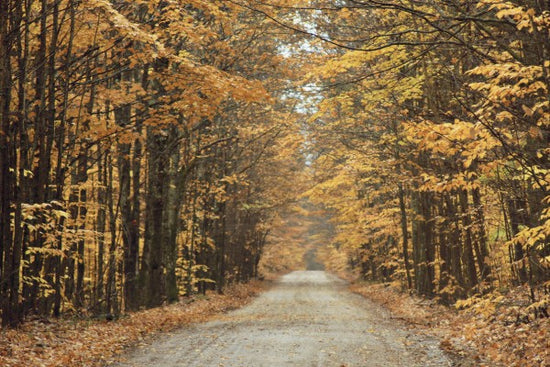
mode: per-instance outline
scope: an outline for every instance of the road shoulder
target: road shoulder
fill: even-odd
[[[509,321],[513,311],[507,309],[501,309],[498,314],[485,315],[469,310],[458,311],[454,308],[439,304],[435,301],[409,295],[387,284],[376,284],[361,282],[351,282],[350,290],[386,308],[391,314],[391,318],[398,320],[417,332],[426,334],[440,340],[440,346],[453,360],[455,366],[465,367],[476,366],[489,366],[494,367],[507,366],[546,366],[550,364],[550,349],[548,343],[550,336],[550,319],[543,319],[533,320],[528,324]]]
[[[127,349],[145,343],[153,337],[183,327],[192,323],[209,321],[214,316],[242,307],[250,302],[259,294],[269,288],[270,282],[253,281],[247,284],[239,284],[228,288],[223,295],[212,292],[206,295],[183,299],[179,303],[127,314],[117,320],[109,321],[86,318],[72,319],[33,320],[22,325],[18,330],[0,330],[0,365],[7,367],[32,366],[65,367],[98,367],[107,365],[114,361]]]

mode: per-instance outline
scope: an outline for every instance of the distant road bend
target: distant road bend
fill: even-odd
[[[221,316],[215,321],[191,326],[157,339],[149,346],[132,351],[125,356],[126,360],[116,367],[185,367],[189,366],[204,367],[276,367],[285,366],[326,367],[429,366],[437,367],[452,366],[451,362],[439,348],[437,341],[408,331],[390,319],[386,310],[348,291],[345,282],[323,271],[296,271],[285,276],[269,291],[263,294],[248,306]]]

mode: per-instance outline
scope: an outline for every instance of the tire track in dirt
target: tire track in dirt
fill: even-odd
[[[322,271],[298,271],[286,275],[269,291],[263,294],[246,307],[220,316],[214,321],[195,325],[161,337],[148,346],[129,352],[125,357],[126,361],[119,363],[115,367],[143,367],[147,366],[170,367],[182,366],[197,367],[257,367],[302,366],[306,367],[343,366],[350,367],[427,366],[439,367],[452,365],[450,359],[439,349],[437,341],[407,330],[390,318],[387,311],[360,296],[350,293],[344,281]]]

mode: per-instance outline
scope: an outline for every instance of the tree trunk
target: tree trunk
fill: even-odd
[[[481,196],[479,188],[472,189],[472,194],[474,209],[474,214],[476,221],[476,234],[475,236],[477,245],[476,247],[477,251],[476,255],[478,259],[478,264],[480,271],[480,277],[482,281],[490,281],[491,275],[491,266],[489,262],[489,253],[485,228],[484,212],[482,203],[481,202]]]
[[[111,156],[108,156],[108,161],[106,161],[106,165],[108,174],[107,185],[107,206],[109,214],[109,219],[110,241],[108,256],[107,278],[106,289],[106,310],[113,317],[117,317],[120,312],[116,279],[117,259],[116,255],[117,249],[117,225],[117,214],[118,208],[115,209],[114,199],[113,176],[113,168]]]
[[[97,194],[98,208],[96,223],[97,241],[97,263],[96,286],[95,297],[96,301],[94,305],[94,308],[97,313],[104,311],[105,307],[105,281],[104,283],[105,275],[104,263],[105,259],[105,240],[106,222],[107,216],[106,212],[107,200],[107,195],[106,188],[108,184],[107,179],[108,179],[106,163],[101,155],[103,154],[100,150],[98,153],[98,177],[99,185]]]
[[[166,181],[163,192],[164,204],[163,214],[164,214],[162,235],[164,243],[166,247],[164,251],[164,259],[166,278],[166,300],[170,303],[178,301],[179,293],[176,274],[176,267],[178,254],[177,239],[177,235],[179,231],[180,213],[182,198],[185,187],[178,185],[178,183],[184,184],[184,181],[178,179],[180,160],[179,148],[175,148],[167,164]],[[177,139],[177,134],[174,130],[172,133]]]
[[[461,210],[462,224],[464,239],[463,246],[462,261],[465,266],[466,276],[466,285],[468,290],[470,290],[478,284],[478,278],[475,263],[472,239],[472,223],[469,210],[468,195],[466,190],[461,190],[459,193],[459,198]]]
[[[413,209],[419,219],[415,220],[416,224],[414,230],[413,254],[415,266],[415,288],[419,294],[428,295],[433,295],[435,274],[434,269],[434,263],[435,253],[433,233],[433,223],[431,211],[431,194],[424,192],[414,193],[413,200]]]
[[[406,273],[408,289],[412,289],[412,279],[410,271],[409,257],[408,250],[408,237],[407,220],[407,216],[405,204],[405,195],[402,183],[398,183],[398,189],[400,213],[401,224],[402,242],[402,251]]]
[[[148,173],[146,199],[144,251],[142,259],[141,276],[143,280],[144,298],[145,305],[149,307],[153,307],[161,305],[165,299],[166,290],[164,266],[164,250],[166,247],[162,240],[163,218],[164,207],[163,202],[163,191],[164,187],[167,183],[166,174],[165,159],[162,154],[164,143],[164,137],[158,136],[150,129],[147,140],[148,160]]]

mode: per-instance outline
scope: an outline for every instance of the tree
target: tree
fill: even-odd
[[[278,153],[278,142],[301,140],[281,95],[270,97],[267,89],[280,88],[286,67],[278,53],[279,41],[269,38],[270,27],[259,14],[224,2],[199,1],[163,3],[96,0],[83,3],[70,0],[27,0],[2,3],[1,50],[1,153],[0,254],[2,323],[16,325],[28,315],[58,316],[67,312],[112,314],[173,301],[215,281],[220,292],[228,281],[245,281],[257,275],[257,264],[275,208],[265,203],[251,209],[251,203],[282,200],[283,193],[262,186],[270,184],[258,175],[274,162],[283,162],[298,145]],[[187,244],[188,232],[193,239]]]
[[[538,33],[547,26],[543,21],[546,4],[459,1],[436,3],[349,1],[336,4],[311,3],[309,7],[293,7],[294,11],[309,14],[308,21],[314,24],[300,31],[328,44],[317,68],[309,74],[306,82],[324,86],[324,99],[312,119],[311,130],[315,132],[316,150],[326,159],[317,159],[317,170],[342,172],[335,190],[312,191],[311,195],[335,208],[335,220],[344,233],[351,233],[347,223],[361,223],[345,241],[351,263],[362,268],[363,274],[386,280],[388,269],[422,294],[437,295],[447,303],[466,295],[484,291],[493,284],[493,265],[506,261],[496,249],[503,243],[489,243],[487,238],[498,237],[499,227],[510,228],[511,264],[520,281],[526,281],[528,268],[538,269],[529,276],[532,285],[547,280],[548,272],[542,259],[546,254],[541,233],[542,198],[546,196],[546,170],[542,151],[546,134],[542,118],[547,101],[543,55],[548,41]],[[350,201],[364,204],[351,206],[349,202],[331,201],[330,194],[341,199],[342,185],[348,185]],[[499,197],[488,193],[492,187],[507,198],[497,211]],[[278,22],[294,28],[301,27],[279,17]],[[391,224],[401,222],[400,231],[387,229]],[[330,175],[321,188],[336,183]],[[382,254],[388,254],[387,243],[393,257],[388,259]],[[372,221],[355,219],[369,217],[376,212]],[[383,217],[387,221],[383,226],[376,225]],[[414,272],[408,266],[410,258],[413,262]],[[521,236],[516,236],[523,225],[525,229]],[[399,241],[402,247],[399,253],[395,246]],[[409,254],[409,236],[412,248]]]

